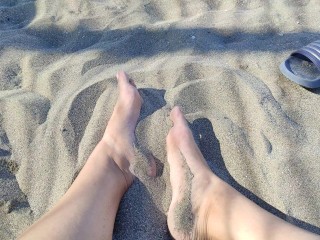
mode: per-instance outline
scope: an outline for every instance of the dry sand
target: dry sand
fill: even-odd
[[[320,90],[307,90],[291,82],[280,74],[278,66],[291,51],[320,38],[319,0],[213,0],[185,1],[117,0],[113,1],[93,0],[1,0],[0,5],[0,231],[0,239],[13,239],[24,229],[49,209],[66,191],[102,134],[117,97],[115,74],[120,69],[127,71],[135,81],[144,99],[144,104],[137,134],[141,146],[155,155],[159,172],[158,178],[152,180],[141,176],[124,197],[116,222],[114,239],[170,239],[167,231],[165,214],[169,204],[171,191],[168,182],[168,167],[166,163],[165,138],[170,126],[167,116],[169,107],[180,105],[185,113],[199,145],[211,168],[221,177],[262,207],[288,221],[320,234]]]

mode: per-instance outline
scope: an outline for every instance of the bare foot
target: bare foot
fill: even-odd
[[[170,178],[172,189],[172,201],[168,213],[168,225],[170,232],[175,239],[198,239],[199,232],[206,232],[206,217],[208,204],[206,199],[211,198],[212,190],[214,187],[216,192],[221,190],[224,191],[224,183],[212,173],[194,140],[192,134],[182,113],[177,106],[171,112],[170,117],[174,124],[167,137],[167,146],[168,160],[170,167]]]
[[[140,114],[141,106],[143,101],[134,83],[125,72],[121,71],[117,74],[118,84],[119,96],[113,112],[105,131],[102,141],[109,146],[110,151],[113,151],[110,154],[117,165],[123,173],[127,184],[127,188],[133,183],[134,175],[129,171],[130,164],[134,159],[134,150],[135,134],[134,134],[138,118]]]
[[[170,232],[175,239],[218,239],[224,240],[235,239],[306,239],[320,239],[319,236],[294,226],[271,214],[252,202],[219,178],[209,169],[200,151],[194,141],[192,134],[182,113],[177,106],[171,112],[170,116],[174,124],[167,137],[167,142],[168,160],[170,167],[170,178],[172,189],[172,201],[168,213],[168,225]]]

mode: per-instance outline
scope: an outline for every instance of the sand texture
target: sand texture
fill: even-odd
[[[170,127],[169,110],[175,105],[182,106],[198,144],[213,171],[263,208],[290,222],[320,234],[320,89],[310,90],[298,86],[281,75],[278,66],[292,51],[320,38],[320,0],[162,0],[0,0],[0,239],[15,239],[24,229],[52,207],[67,190],[101,136],[113,109],[117,96],[116,71],[123,69],[134,79],[144,100],[144,104],[137,129],[139,163],[151,152],[156,158],[158,175],[154,180],[146,177],[143,164],[136,166],[139,177],[122,201],[115,225],[114,239],[170,239],[166,225],[166,216],[171,194],[165,148],[165,137]]]

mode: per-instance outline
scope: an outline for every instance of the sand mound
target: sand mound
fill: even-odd
[[[198,144],[213,171],[255,202],[269,211],[291,222],[320,234],[319,210],[320,206],[319,174],[320,170],[320,114],[318,110],[320,91],[301,88],[283,77],[277,67],[291,51],[320,38],[318,16],[320,7],[316,0],[274,1],[246,0],[178,1],[81,1],[61,0],[57,1],[5,0],[0,2],[0,235],[0,239],[13,239],[24,229],[50,208],[65,193],[102,134],[117,97],[115,74],[120,69],[126,70],[135,81],[144,100],[144,104],[137,129],[137,136],[141,147],[151,152],[157,159],[159,173],[156,179],[148,179],[142,174],[123,199],[116,222],[114,239],[170,239],[166,225],[166,213],[170,200],[171,191],[168,180],[168,167],[166,161],[165,140],[170,124],[167,116],[170,108],[178,104],[186,114]]]

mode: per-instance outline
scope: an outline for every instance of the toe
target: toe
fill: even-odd
[[[182,125],[182,126],[186,124],[187,124],[186,119],[185,119],[183,114],[182,111],[179,106],[175,106],[171,111],[170,116],[170,118],[176,126],[176,124],[181,125]]]
[[[130,79],[128,75],[123,71],[119,71],[116,75],[118,82],[119,88],[121,89],[127,86],[128,86],[129,82],[130,84]]]
[[[137,88],[133,80],[123,71],[119,71],[116,75],[118,82],[118,89],[120,94],[119,97],[118,102],[121,102],[128,106],[128,109],[132,109],[132,105],[138,107],[136,108],[140,108],[143,102],[143,100],[139,93]]]
[[[181,110],[178,106],[175,106],[172,110],[170,114],[170,118],[173,122],[174,127],[173,128],[173,136],[177,138],[176,141],[179,146],[180,146],[180,143],[187,140],[188,142],[192,142],[193,140],[193,136],[191,131],[188,125],[188,123],[184,116],[184,115]]]
[[[119,71],[116,75],[120,87],[125,86],[131,85],[132,86],[136,88],[136,85],[133,79],[130,78],[127,73],[123,71]]]
[[[195,142],[192,133],[184,116],[182,112],[179,107],[174,107],[171,112],[170,117],[174,124],[174,126],[172,129],[173,133],[173,137],[183,156],[185,156],[188,165],[192,173],[195,175],[198,173],[202,174],[204,170],[205,171],[210,171],[210,170],[201,152]]]

